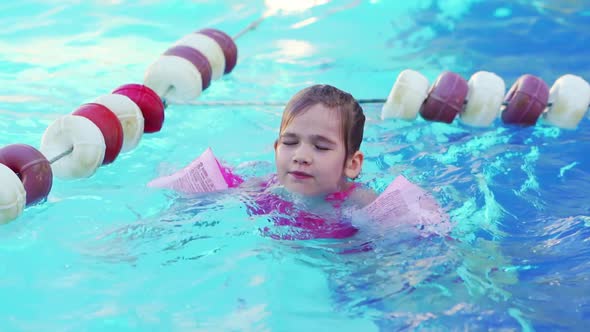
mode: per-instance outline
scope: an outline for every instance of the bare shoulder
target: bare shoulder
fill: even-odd
[[[355,205],[360,208],[364,207],[369,204],[373,202],[378,196],[375,191],[368,187],[364,186],[360,186],[351,193],[350,198],[351,203]]]

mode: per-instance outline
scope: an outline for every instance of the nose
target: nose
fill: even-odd
[[[293,155],[293,162],[297,164],[307,165],[311,164],[312,160],[312,158],[311,154],[309,150],[305,145],[306,144],[301,144],[295,151]]]

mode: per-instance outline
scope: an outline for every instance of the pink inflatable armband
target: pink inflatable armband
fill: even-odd
[[[215,160],[223,177],[229,188],[233,188],[237,187],[245,181],[239,176],[233,173],[230,168],[222,166],[216,158],[215,159]]]
[[[243,182],[243,179],[232,173],[230,169],[222,166],[213,154],[211,149],[207,148],[202,154],[183,169],[173,174],[155,179],[148,183],[148,187],[171,189],[183,193],[189,194],[218,191],[236,187]]]
[[[432,196],[427,192],[418,186],[410,182],[404,177],[400,175],[394,179],[394,180],[378,198],[361,210],[374,222],[381,226],[410,225],[418,226],[422,229],[440,234],[448,233],[451,229],[451,225],[446,214],[440,207]]]

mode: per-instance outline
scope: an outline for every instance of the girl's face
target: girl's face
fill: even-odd
[[[356,177],[360,171],[360,165],[358,165],[358,172],[349,172],[352,157],[345,161],[346,153],[341,130],[340,117],[336,110],[327,107],[320,103],[312,106],[302,114],[296,116],[282,132],[278,140],[275,144],[275,156],[278,180],[289,191],[305,195],[321,195],[343,190],[346,183],[346,177]],[[360,158],[362,164],[362,154]]]

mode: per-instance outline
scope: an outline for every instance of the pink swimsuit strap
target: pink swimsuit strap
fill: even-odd
[[[346,201],[356,188],[357,189],[360,185],[357,183],[352,183],[346,190],[329,194],[325,197],[326,201],[331,203],[335,207],[340,207],[343,202]]]

